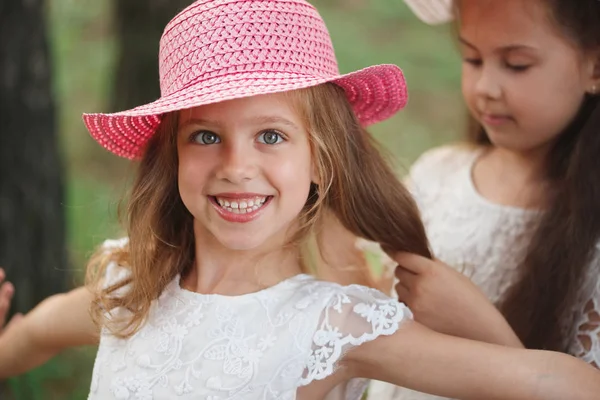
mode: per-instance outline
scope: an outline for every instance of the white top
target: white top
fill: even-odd
[[[332,375],[347,350],[383,335],[390,335],[397,331],[401,321],[413,318],[408,308],[378,291],[358,285],[346,286],[320,281],[308,275],[297,275],[265,290],[240,296],[206,295],[181,289],[178,276],[166,288],[159,298],[153,302],[147,321],[138,333],[126,340],[116,338],[103,330],[94,368],[89,399],[150,400],[182,399],[209,400],[296,399],[298,388]],[[367,380],[355,379],[335,389],[326,399],[359,400],[367,385]],[[108,269],[107,285],[128,275],[125,269],[112,264]]]
[[[517,280],[517,269],[522,261],[534,228],[535,220],[542,214],[538,211],[526,210],[492,203],[484,198],[477,192],[472,180],[472,167],[480,152],[477,148],[462,146],[453,146],[435,149],[424,154],[411,168],[408,184],[419,206],[435,256],[469,276],[475,284],[479,286],[492,302],[497,303],[504,298],[508,288]],[[581,289],[581,299],[574,311],[577,333],[569,342],[569,353],[600,367],[600,246],[598,246],[598,254],[587,270],[586,286]],[[374,400],[432,400],[441,398],[394,387],[390,385],[376,382],[370,386],[370,398]]]

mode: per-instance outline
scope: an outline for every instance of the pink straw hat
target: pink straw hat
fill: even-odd
[[[340,75],[329,33],[317,10],[304,0],[199,0],[185,9],[167,24],[160,42],[159,63],[161,97],[154,102],[113,114],[83,114],[84,122],[94,139],[111,152],[125,158],[139,158],[143,153],[145,146],[160,124],[162,115],[168,112],[249,96],[287,91],[315,86],[327,82],[335,83],[343,88],[360,122],[367,125],[389,118],[406,104],[407,98],[406,84],[401,70],[396,65],[378,65],[345,75]]]

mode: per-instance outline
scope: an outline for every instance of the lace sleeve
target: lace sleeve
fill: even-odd
[[[357,285],[352,285],[344,287],[338,286],[332,289],[334,293],[322,312],[320,320],[312,339],[312,349],[308,355],[300,385],[305,385],[315,380],[323,379],[333,374],[337,364],[348,350],[383,335],[390,335],[396,332],[403,321],[412,318],[412,312],[404,305],[376,290]]]
[[[590,266],[587,281],[591,286],[581,292],[585,294],[579,304],[583,307],[575,313],[576,317],[576,335],[572,344],[571,354],[593,365],[597,368],[600,368],[600,244],[597,247],[597,255]]]

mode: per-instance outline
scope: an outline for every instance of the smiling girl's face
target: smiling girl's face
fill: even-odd
[[[311,149],[309,137],[295,108],[287,96],[283,94],[271,94],[232,100],[204,106],[181,112],[177,142],[179,162],[178,183],[182,201],[194,218],[195,232],[207,233],[210,243],[233,250],[267,249],[285,243],[294,233],[294,225],[307,200],[311,183],[313,179]]]

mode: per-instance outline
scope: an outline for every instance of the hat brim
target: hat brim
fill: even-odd
[[[454,17],[452,10],[452,0],[404,0],[405,2],[416,16],[425,23],[431,25],[440,25],[452,21]]]
[[[310,87],[329,82],[339,85],[344,89],[356,115],[362,125],[366,126],[387,119],[405,106],[408,98],[405,79],[400,68],[394,65],[385,64],[370,67],[344,75],[325,77],[308,77],[296,74],[287,74],[279,72],[254,72],[238,73],[210,79],[210,84],[190,85],[174,94],[130,110],[109,114],[96,113],[83,115],[84,122],[92,137],[106,149],[119,156],[131,159],[140,158],[150,137],[155,133],[160,123],[162,115],[169,112],[250,96],[282,92]]]

